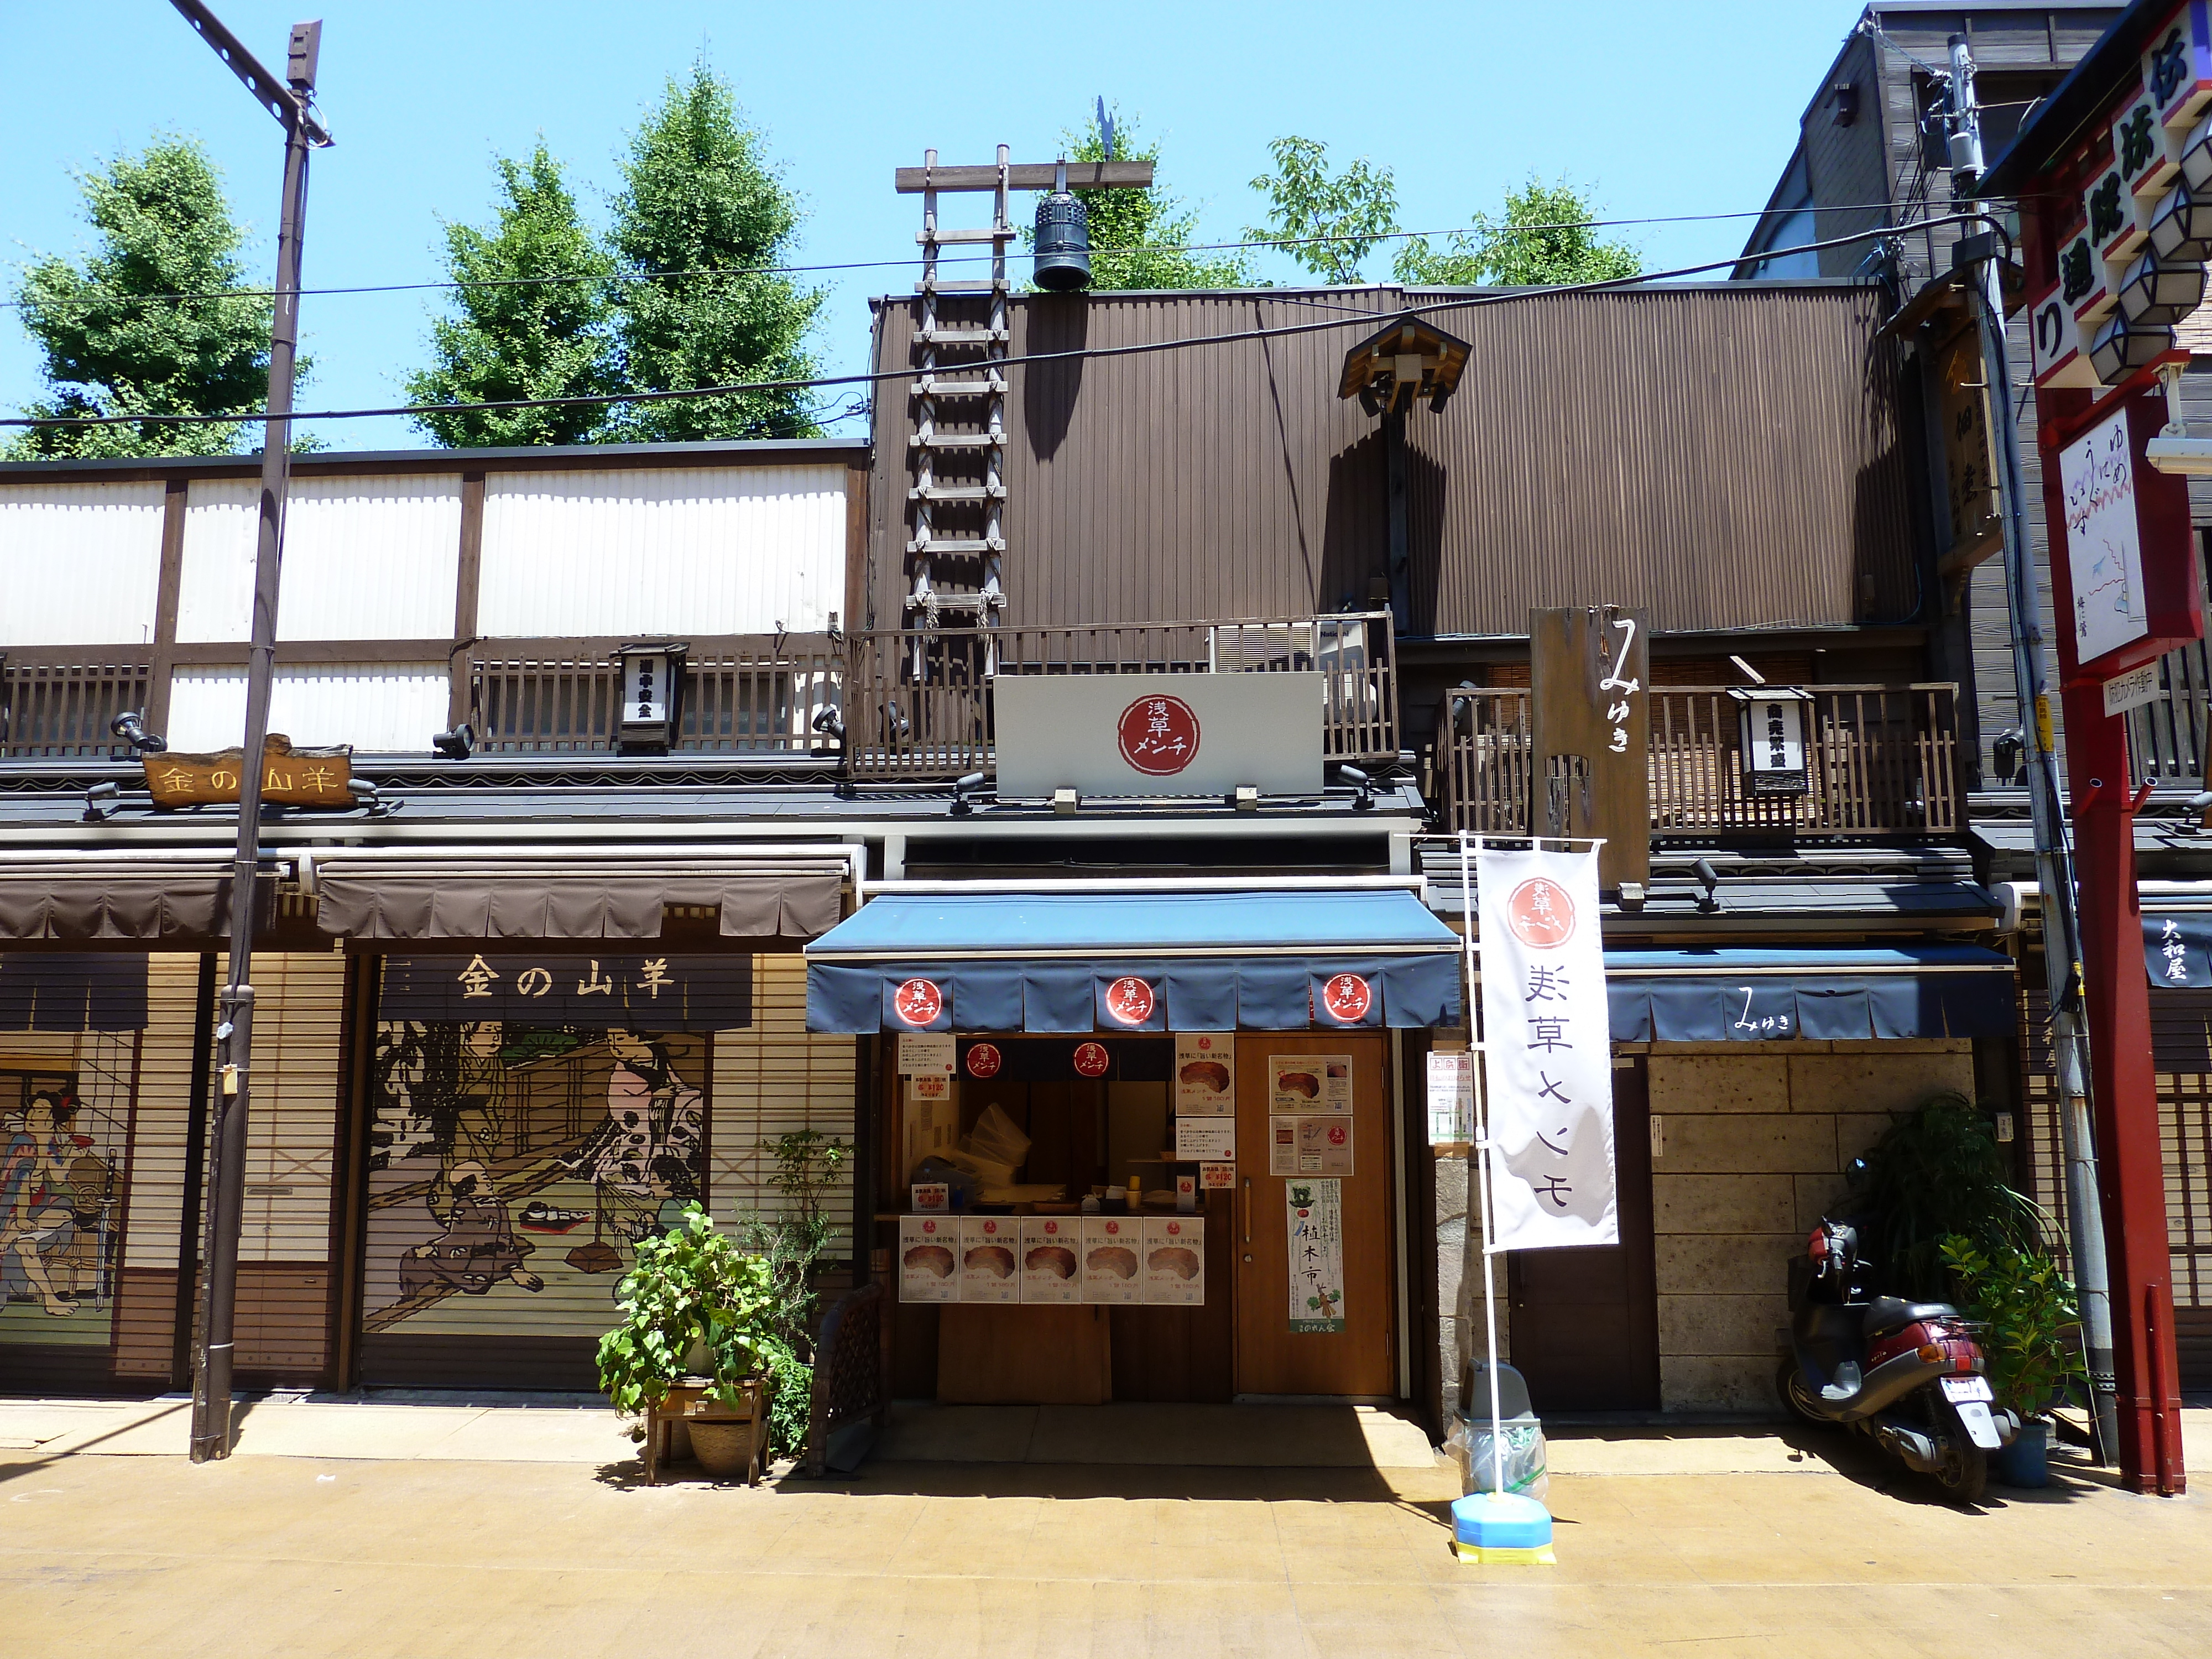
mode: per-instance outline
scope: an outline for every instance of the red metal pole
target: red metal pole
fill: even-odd
[[[2177,1494],[2185,1490],[2179,1401],[2169,1381],[2177,1375],[2172,1319],[2147,1317],[2171,1269],[2156,1091],[2133,841],[2134,802],[2124,718],[2105,714],[2100,684],[2081,678],[2072,628],[2061,624],[2058,633],[2068,780],[2072,797],[2084,988],[2087,1010],[2098,1166],[2112,1290],[2121,1474],[2132,1490]],[[2080,431],[2079,410],[2062,427],[2051,402],[2088,402],[2079,393],[2039,398],[2049,564],[2057,617],[2075,614],[2058,451]]]

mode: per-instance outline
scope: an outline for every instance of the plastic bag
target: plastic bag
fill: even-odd
[[[997,1104],[986,1106],[963,1143],[962,1150],[980,1162],[1004,1165],[1010,1170],[1018,1170],[1024,1161],[1032,1141]]]
[[[1547,1446],[1540,1423],[1532,1418],[1504,1423],[1504,1480],[1506,1492],[1543,1500],[1548,1491]],[[1455,1413],[1445,1445],[1446,1454],[1461,1471],[1463,1494],[1496,1490],[1492,1455],[1492,1427],[1487,1417],[1474,1420]]]

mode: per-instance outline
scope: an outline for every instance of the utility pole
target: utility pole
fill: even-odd
[[[320,21],[295,24],[289,34],[287,71],[282,82],[270,76],[199,0],[171,2],[285,129],[285,158],[276,261],[236,850],[230,892],[229,969],[216,1030],[219,1085],[214,1118],[215,1158],[206,1234],[204,1293],[195,1369],[191,1456],[198,1463],[229,1455],[235,1293],[250,1096],[252,989],[250,983],[264,757],[272,678],[297,338],[301,252],[310,143],[327,147],[331,138],[310,107],[319,49]]]
[[[2109,1279],[2081,1015],[2082,980],[2073,867],[2066,841],[2049,691],[2008,363],[1997,239],[1990,235],[1975,276],[1986,394],[1997,445],[2006,583],[2015,689],[2023,732],[2045,944],[2044,956],[2052,1058],[2058,1094],[2065,1171],[2069,1242],[2082,1323],[2096,1455],[2105,1465],[2118,1460],[2119,1439]],[[1967,38],[1954,34],[1949,41],[1954,118],[1950,143],[1954,202],[1967,198],[1984,167],[1973,65]]]

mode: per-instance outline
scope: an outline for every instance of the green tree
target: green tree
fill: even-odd
[[[97,245],[78,263],[52,255],[29,264],[16,294],[22,324],[40,349],[50,397],[24,406],[27,416],[48,417],[145,415],[149,419],[111,426],[24,428],[5,452],[14,459],[218,454],[236,451],[246,429],[229,424],[178,424],[159,416],[245,414],[261,409],[266,394],[271,304],[268,298],[229,292],[252,286],[240,256],[246,237],[225,198],[220,175],[196,139],[158,137],[145,150],[77,175]]]
[[[504,156],[495,161],[503,193],[493,229],[450,223],[443,227],[447,273],[457,284],[450,313],[433,325],[433,366],[409,376],[404,386],[410,402],[463,404],[603,394],[618,389],[606,285],[614,264],[581,221],[558,163],[540,142],[526,164]],[[439,443],[448,447],[563,444],[591,441],[610,422],[605,405],[578,405],[561,408],[441,413],[415,416],[415,423]]]
[[[1254,280],[1249,255],[1238,251],[1209,253],[1193,251],[1191,245],[1200,240],[1196,211],[1165,191],[1158,182],[1159,142],[1139,142],[1134,122],[1124,120],[1116,108],[1111,117],[1115,131],[1114,160],[1153,161],[1156,183],[1147,189],[1079,189],[1073,191],[1087,210],[1094,290],[1224,289],[1249,286]],[[1108,159],[1103,137],[1095,115],[1080,131],[1063,132],[1070,161],[1097,162]]]
[[[1409,238],[1396,258],[1394,272],[1403,283],[1419,286],[1553,286],[1632,278],[1642,272],[1641,256],[1630,244],[1600,240],[1589,222],[1597,216],[1595,206],[1563,180],[1548,185],[1533,174],[1523,186],[1507,194],[1503,216],[1478,215],[1472,232],[1452,234],[1443,249],[1433,248],[1425,237]]]
[[[653,391],[810,377],[817,367],[805,344],[825,300],[825,293],[763,270],[787,261],[802,217],[799,204],[768,158],[765,135],[741,117],[728,86],[701,61],[685,82],[671,78],[664,99],[632,138],[610,237],[618,283],[613,300],[622,380],[627,391]],[[743,392],[623,406],[612,425],[617,436],[633,441],[811,435],[817,431],[805,389]]]
[[[1332,285],[1348,285],[1362,282],[1361,265],[1378,241],[1395,229],[1397,203],[1394,174],[1389,167],[1375,167],[1363,156],[1333,175],[1328,168],[1325,144],[1292,135],[1276,139],[1268,146],[1275,161],[1274,171],[1252,179],[1252,186],[1267,198],[1271,208],[1268,227],[1246,230],[1248,239],[1285,240],[1298,243],[1283,250],[1289,257]]]

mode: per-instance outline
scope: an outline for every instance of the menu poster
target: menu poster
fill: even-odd
[[[1348,1116],[1323,1115],[1270,1117],[1269,1174],[1285,1176],[1348,1176],[1353,1174],[1353,1121]]]
[[[1175,1126],[1175,1156],[1178,1161],[1234,1161],[1236,1120],[1233,1116],[1177,1116]]]
[[[1427,1105],[1430,1143],[1434,1146],[1468,1142],[1473,1139],[1473,1054],[1465,1051],[1450,1053],[1431,1051],[1426,1057]]]
[[[1234,1189],[1236,1165],[1232,1163],[1201,1163],[1200,1176],[1201,1189],[1208,1192],[1218,1190],[1228,1191]]]
[[[915,1074],[907,1079],[908,1099],[911,1102],[943,1101],[951,1098],[951,1078],[941,1073]]]
[[[959,1218],[947,1216],[902,1216],[899,1222],[900,1274],[899,1298],[905,1303],[947,1303],[959,1300]]]
[[[1073,1304],[1084,1300],[1082,1287],[1080,1218],[1032,1216],[1019,1218],[1020,1259],[1019,1299],[1023,1304]]]
[[[1234,1038],[1231,1033],[1176,1033],[1176,1084],[1174,1104],[1177,1116],[1194,1115],[1233,1115],[1235,1108],[1234,1086]]]
[[[1144,1300],[1141,1218],[1081,1217],[1083,1241],[1080,1300],[1086,1304],[1133,1304]]]
[[[955,1071],[955,1038],[951,1033],[929,1033],[902,1032],[897,1036],[896,1069],[900,1074],[915,1077],[933,1073],[950,1077]]]
[[[1271,1114],[1352,1111],[1352,1057],[1348,1054],[1270,1056],[1268,1065]]]
[[[1150,1305],[1201,1306],[1206,1301],[1204,1221],[1194,1216],[1188,1218],[1181,1217],[1146,1217],[1141,1222],[1144,1263],[1142,1301]]]
[[[1285,1185],[1289,1287],[1289,1328],[1291,1334],[1341,1334],[1346,1329],[1340,1185],[1337,1179],[1293,1180]]]
[[[1017,1219],[1003,1216],[969,1216],[959,1218],[961,1253],[958,1300],[963,1303],[1012,1304],[1021,1299],[1018,1273],[1020,1241]]]

